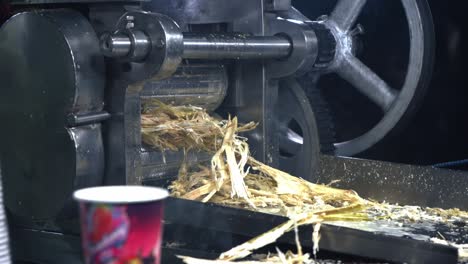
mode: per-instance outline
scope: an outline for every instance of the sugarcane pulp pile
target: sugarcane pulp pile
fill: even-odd
[[[156,100],[149,100],[144,103],[141,118],[142,139],[144,143],[163,152],[168,151],[203,151],[212,154],[211,162],[207,164],[200,164],[195,168],[186,164],[182,165],[178,178],[170,186],[171,196],[203,202],[209,202],[261,212],[286,216],[291,219],[278,227],[222,254],[219,259],[223,261],[229,261],[246,257],[254,250],[274,242],[282,235],[300,225],[315,224],[314,241],[316,246],[319,239],[318,230],[321,222],[338,220],[343,221],[362,221],[380,218],[395,218],[395,212],[403,211],[401,207],[377,203],[362,198],[354,191],[333,188],[329,186],[311,183],[257,161],[250,154],[247,139],[238,134],[255,129],[256,123],[239,124],[236,117],[225,120],[215,118],[207,113],[204,109],[192,106],[170,106]],[[298,243],[298,254],[278,252],[277,256],[272,257],[266,262],[273,263],[312,263],[308,254],[303,254]],[[444,211],[448,215],[468,219],[468,212],[455,211],[450,214]],[[211,263],[189,258],[185,258],[186,263]],[[406,217],[412,217],[404,209]],[[423,213],[416,210],[415,214]]]

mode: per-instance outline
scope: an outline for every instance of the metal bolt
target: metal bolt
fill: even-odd
[[[126,28],[129,29],[134,28],[134,20],[135,20],[134,16],[126,16],[126,22],[127,20]]]
[[[161,48],[163,48],[165,46],[165,42],[164,39],[161,38],[159,39],[154,43],[156,43],[156,47]]]

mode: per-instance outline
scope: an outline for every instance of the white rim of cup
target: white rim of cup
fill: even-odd
[[[75,191],[73,195],[74,199],[80,202],[100,203],[111,204],[123,204],[142,203],[159,201],[166,199],[169,195],[168,191],[162,188],[156,187],[124,185],[126,186],[107,186],[93,187],[82,189]]]

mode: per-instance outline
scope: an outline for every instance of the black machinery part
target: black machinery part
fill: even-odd
[[[0,164],[0,263],[10,264],[11,262],[10,255],[9,240],[9,236],[7,224],[7,221],[4,208],[3,197],[3,190],[2,177],[1,162]]]
[[[9,126],[0,131],[0,144],[3,175],[5,202],[6,209],[12,223],[51,230],[60,230],[64,232],[79,229],[73,224],[59,227],[57,222],[66,223],[76,222],[77,210],[70,194],[74,189],[103,184],[104,156],[100,121],[109,115],[103,114],[104,78],[104,60],[100,52],[97,37],[87,19],[77,12],[63,9],[59,10],[23,12],[15,15],[2,25],[0,32],[0,77],[2,84],[0,91],[0,119]]]
[[[307,75],[296,79],[304,90],[307,98],[309,101],[313,110],[316,123],[318,130],[320,145],[320,150],[322,154],[334,155],[335,151],[336,133],[333,116],[328,102],[324,97],[321,90],[317,88],[314,76]]]
[[[178,254],[214,259],[221,253],[286,221],[285,217],[254,212],[246,210],[231,208],[207,203],[207,204],[181,199],[170,198],[166,201],[163,252],[163,263],[183,263],[173,255]],[[364,259],[363,263],[414,263],[420,264],[457,263],[457,250],[451,247],[414,239],[376,232],[368,232],[352,228],[324,224],[321,228],[322,237],[319,244],[320,248],[318,255],[319,259],[325,256],[342,257],[346,256],[351,263]],[[17,255],[23,256],[23,260],[45,263],[66,263],[81,264],[80,258],[81,254],[79,236],[65,235],[45,231],[39,232],[34,230],[16,229],[12,235],[16,239],[12,241],[14,245],[21,241],[26,241],[25,245],[15,247]],[[300,227],[300,238],[305,251],[310,252],[313,244],[311,237],[312,225]],[[276,244],[282,250],[295,250],[295,243],[294,232],[289,232],[280,238]],[[47,254],[46,248],[55,248],[55,255]]]
[[[305,179],[312,180],[314,175],[314,171],[317,167],[320,150],[320,144],[317,126],[312,109],[303,90],[298,82],[293,79],[286,79],[279,82],[278,97],[282,99],[277,102],[275,107],[279,137],[279,169],[286,171],[292,174]]]
[[[364,151],[383,139],[387,135],[392,132],[396,132],[403,127],[411,119],[424,96],[432,73],[434,50],[434,32],[431,12],[428,5],[427,1],[423,0],[410,1],[402,0],[403,7],[405,11],[409,27],[410,49],[406,77],[403,85],[391,103],[384,111],[383,118],[369,131],[357,138],[344,142],[339,142],[335,144],[337,155],[353,155]],[[379,87],[386,87],[381,84],[381,79],[363,64],[360,64],[358,59],[356,60],[351,59],[337,70],[338,74],[375,102],[376,102],[370,94],[375,93],[380,94]],[[365,86],[374,89],[361,89]]]
[[[328,67],[333,60],[335,56],[336,50],[336,42],[335,38],[332,33],[324,24],[315,22],[308,22],[307,24],[313,29],[317,37],[317,42],[318,48],[317,57],[313,66],[315,70],[320,70]]]
[[[356,48],[355,37],[359,30],[352,28],[367,1],[363,0],[350,1],[346,0],[339,0],[329,18],[324,16],[311,24],[317,28],[326,27],[331,31],[337,43],[333,61],[328,63],[328,67],[322,71],[312,72],[319,76],[329,72],[335,72],[381,109],[383,116],[378,123],[365,133],[361,135],[343,142],[335,142],[336,154],[343,156],[352,156],[367,150],[385,138],[388,134],[393,134],[403,127],[414,114],[425,93],[432,72],[434,49],[434,32],[431,13],[428,4],[425,0],[418,0],[414,1],[402,0],[401,5],[404,10],[409,30],[409,56],[405,79],[401,89],[397,90],[390,86],[356,57],[355,52]],[[282,15],[294,19],[308,19],[293,7],[291,10]],[[332,95],[328,100],[333,100]]]

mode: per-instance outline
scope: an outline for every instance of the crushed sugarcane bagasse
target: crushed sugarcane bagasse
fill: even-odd
[[[147,145],[160,151],[208,152],[212,157],[210,163],[193,166],[183,164],[180,170],[178,179],[172,182],[170,188],[172,196],[180,198],[213,203],[289,217],[289,221],[220,255],[219,259],[214,261],[183,257],[185,263],[226,263],[247,257],[255,250],[276,241],[282,235],[301,225],[312,224],[318,226],[325,221],[367,221],[387,219],[398,221],[417,221],[423,219],[442,221],[468,221],[468,212],[455,209],[447,210],[385,204],[363,199],[355,191],[338,189],[325,185],[311,183],[257,161],[250,155],[249,146],[245,137],[240,136],[240,133],[255,129],[257,124],[253,122],[240,125],[236,117],[223,120],[213,117],[202,108],[190,106],[171,106],[156,100],[146,100],[142,106],[141,125],[142,141]],[[298,243],[298,253],[278,251],[257,261],[246,261],[237,263],[314,263],[307,254],[303,254]],[[314,234],[314,244],[318,247],[319,233]],[[461,255],[466,253],[466,248],[461,247]]]

